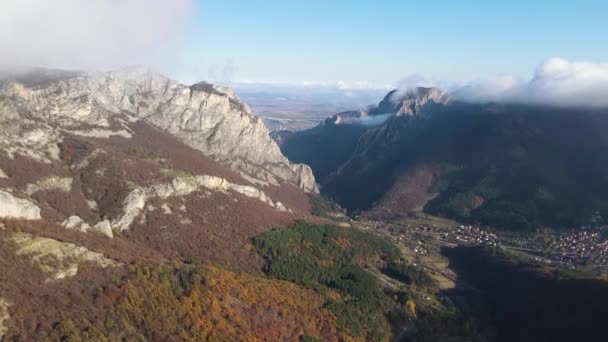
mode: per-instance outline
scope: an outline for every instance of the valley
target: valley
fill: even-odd
[[[587,109],[490,105],[486,108],[454,102],[435,89],[420,88],[399,99],[392,98],[391,92],[376,106],[366,110],[337,113],[311,129],[282,135],[280,147],[290,160],[310,164],[316,177],[320,180],[324,200],[317,200],[315,206],[322,215],[358,229],[388,238],[398,246],[408,263],[421,268],[435,280],[439,291],[433,296],[419,298],[430,303],[438,299],[455,305],[459,313],[472,319],[477,337],[489,341],[569,341],[599,336],[602,324],[595,318],[605,315],[608,302],[605,296],[608,276],[606,216],[599,191],[606,188],[603,175],[596,173],[607,166],[597,152],[606,150],[605,142],[598,130],[584,139],[576,137],[575,122],[585,132],[594,132],[590,125],[606,127],[604,112]],[[390,119],[367,126],[357,123],[364,118],[386,112],[393,113]],[[570,152],[577,162],[576,171],[561,162]],[[568,313],[553,308],[560,300],[568,304]],[[576,300],[588,285],[593,293]],[[379,277],[380,281],[390,288],[392,281]],[[557,145],[564,137],[571,146]],[[584,171],[577,167],[581,163],[588,166]],[[581,180],[570,183],[565,177]],[[589,171],[587,178],[577,178]],[[583,202],[569,202],[579,197]]]
[[[0,8],[0,342],[592,342],[607,341],[608,286],[608,45],[603,43],[608,32],[608,1],[465,1],[457,2],[121,0],[2,0]]]
[[[0,90],[0,201],[1,230],[0,332],[7,340],[166,340],[172,338],[190,341],[242,340],[405,341],[508,341],[513,338],[532,342],[547,330],[547,316],[556,323],[571,316],[542,311],[543,319],[525,316],[535,329],[528,328],[510,305],[519,304],[526,313],[536,312],[528,290],[543,294],[540,304],[559,296],[576,314],[575,327],[596,335],[595,315],[603,315],[603,306],[596,307],[587,296],[580,304],[573,299],[581,290],[566,289],[590,286],[599,304],[608,269],[608,242],[602,202],[590,200],[574,208],[549,187],[536,190],[543,195],[529,201],[570,208],[562,216],[546,211],[509,213],[519,218],[501,226],[497,216],[486,217],[482,208],[493,201],[513,205],[530,192],[513,196],[492,170],[508,161],[488,159],[487,151],[473,150],[477,158],[487,159],[483,167],[463,154],[416,164],[422,156],[446,155],[466,147],[448,145],[461,128],[476,129],[480,119],[451,113],[453,102],[437,89],[420,89],[396,104],[388,96],[375,107],[338,113],[309,130],[271,135],[266,127],[231,90],[200,82],[189,87],[143,69],[126,69],[103,74],[50,72],[4,81]],[[529,179],[527,151],[520,167],[511,178]],[[512,279],[513,289],[485,278],[488,266],[496,279]],[[427,140],[425,130],[445,130],[446,137]],[[564,225],[552,228],[545,225],[560,217]],[[493,297],[523,298],[502,303]],[[603,167],[602,159],[591,158],[589,163]],[[554,340],[575,335],[556,332]]]
[[[379,221],[360,218],[349,222],[353,227],[382,236],[394,241],[410,264],[420,267],[433,278],[437,285],[439,292],[432,297],[423,297],[422,301],[431,302],[438,299],[454,304],[462,314],[469,315],[475,323],[475,330],[484,341],[537,341],[541,340],[564,341],[583,340],[601,334],[603,324],[600,318],[608,314],[608,283],[605,263],[595,263],[596,258],[587,258],[585,263],[579,263],[580,259],[570,258],[573,252],[564,253],[554,250],[551,246],[586,236],[595,236],[604,229],[590,229],[574,234],[570,232],[547,234],[540,236],[515,235],[507,232],[461,225],[455,222],[421,214],[419,216],[397,221]],[[589,238],[568,249],[589,249]],[[589,293],[581,294],[588,289]]]
[[[387,238],[350,227],[343,214],[326,217],[324,210],[337,208],[329,201],[317,200],[319,188],[309,166],[288,161],[264,125],[231,90],[201,82],[187,86],[150,71],[135,68],[102,73],[67,73],[55,70],[38,70],[21,77],[5,79],[0,84],[0,254],[0,331],[2,340],[189,340],[259,340],[388,341],[394,336],[416,340],[478,335],[468,316],[460,316],[456,307],[438,296],[436,281],[404,257],[401,250]]]

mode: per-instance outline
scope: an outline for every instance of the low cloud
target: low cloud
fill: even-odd
[[[436,82],[432,81],[420,74],[416,73],[412,74],[406,76],[398,81],[397,88],[400,91],[407,92],[412,90],[418,87],[426,87],[435,86]]]
[[[2,0],[0,4],[0,21],[2,25],[0,32],[0,45],[2,49],[0,56],[0,69],[5,71],[31,67],[84,68],[110,68],[134,64],[149,64],[161,55],[165,55],[176,43],[193,18],[196,6],[194,0],[26,0]]]
[[[449,91],[455,87],[455,85],[444,82],[429,78],[417,73],[405,76],[397,82],[397,86],[395,90],[390,99],[391,101],[396,102],[401,101],[405,95],[412,93],[416,93],[416,88],[421,87],[427,88],[434,87],[441,89],[444,91]]]
[[[530,80],[524,80],[509,76],[500,77],[472,82],[462,87],[458,87],[451,92],[452,96],[458,99],[471,102],[501,102],[539,104],[565,106],[608,107],[608,63],[600,63],[569,61],[561,58],[552,58],[538,66]]]
[[[392,116],[391,112],[386,114],[374,115],[373,116],[369,115],[358,118],[353,120],[353,123],[371,127],[372,126],[377,126],[382,124]]]

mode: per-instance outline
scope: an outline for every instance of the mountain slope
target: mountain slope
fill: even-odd
[[[358,138],[349,156],[329,175],[322,180],[323,191],[351,211],[366,210],[369,214],[384,215],[405,214],[409,211],[421,210],[466,221],[476,221],[499,226],[520,229],[531,229],[543,226],[558,227],[583,224],[596,216],[608,216],[608,198],[605,194],[608,189],[608,141],[603,133],[608,127],[608,111],[579,108],[564,108],[540,106],[484,104],[470,104],[451,100],[436,89],[419,88],[415,92],[400,96],[392,91],[371,113],[384,113],[389,109],[392,115],[382,124],[365,130]],[[315,160],[297,159],[315,165]],[[284,149],[287,156],[291,158],[291,151]],[[299,136],[306,136],[310,132],[303,132]]]
[[[125,289],[116,289],[135,264],[160,266],[165,264],[202,263],[255,273],[261,270],[263,261],[250,240],[277,225],[286,225],[309,214],[309,196],[302,188],[314,191],[314,178],[306,176],[307,166],[289,164],[269,137],[262,123],[253,117],[235,97],[210,85],[187,87],[153,74],[138,72],[91,74],[38,71],[26,77],[3,80],[0,90],[0,331],[21,340],[44,339],[67,317],[95,321]],[[90,327],[90,334],[100,327]]]

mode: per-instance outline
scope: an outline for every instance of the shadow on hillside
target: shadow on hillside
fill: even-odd
[[[497,342],[526,341],[534,342],[543,341],[597,341],[604,340],[606,335],[605,325],[608,314],[608,282],[590,279],[562,279],[554,272],[544,271],[524,264],[508,261],[505,257],[477,247],[473,248],[458,247],[441,251],[450,260],[450,267],[456,270],[460,281],[456,289],[447,293],[457,304],[478,318],[482,326],[486,325],[494,330]]]

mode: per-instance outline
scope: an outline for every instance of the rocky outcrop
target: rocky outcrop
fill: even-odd
[[[151,186],[147,188],[138,187],[130,192],[123,202],[122,214],[113,220],[111,225],[118,231],[122,231],[127,230],[144,208],[148,199],[153,198],[159,198],[164,199],[177,196],[185,196],[202,189],[225,192],[232,191],[260,201],[280,211],[287,211],[288,209],[280,202],[275,202],[262,191],[252,186],[242,185],[232,183],[220,177],[207,175],[200,175],[198,176],[183,176],[174,178],[171,182]]]
[[[132,137],[131,133],[124,129],[115,131],[111,130],[103,129],[94,129],[90,130],[85,130],[65,131],[72,134],[80,136],[98,138],[109,138],[113,136],[120,136],[128,139]]]
[[[50,191],[54,190],[63,192],[67,192],[71,191],[73,179],[69,177],[60,177],[52,176],[47,178],[40,180],[34,184],[28,184],[25,191],[30,196],[37,192],[42,191]]]
[[[40,212],[40,208],[36,205],[28,200],[14,197],[11,193],[0,190],[0,218],[24,219],[27,220],[37,220],[41,218]]]
[[[292,169],[296,175],[298,175],[296,180],[299,187],[307,192],[318,193],[319,191],[314,175],[311,168],[305,164],[292,164]]]
[[[69,133],[100,138],[118,135],[128,138],[131,134],[125,124],[132,121],[144,120],[171,133],[192,147],[242,173],[266,183],[288,182],[299,186],[306,191],[314,192],[318,190],[310,168],[304,165],[293,165],[283,155],[260,118],[254,117],[249,109],[231,90],[204,83],[187,86],[162,76],[143,69],[126,69],[114,72],[72,74],[63,78],[37,82],[30,80],[24,84],[17,79],[0,82],[0,147],[8,151],[10,155],[18,152],[40,160],[52,159],[63,134]]]
[[[122,214],[118,217],[113,220],[111,224],[118,232],[123,231],[128,229],[132,223],[142,211],[146,203],[147,197],[146,190],[142,188],[138,188],[130,192],[123,202]]]
[[[30,257],[32,261],[42,272],[49,274],[49,280],[56,280],[74,276],[78,273],[79,265],[84,262],[89,262],[103,268],[107,267],[118,266],[119,262],[106,258],[103,254],[91,251],[87,248],[70,243],[63,242],[56,240],[24,233],[15,233],[10,239],[18,245],[17,255]]]
[[[78,216],[71,216],[61,223],[62,226],[67,229],[80,231],[83,232],[91,232],[91,231],[100,233],[111,238],[113,237],[112,229],[109,220],[104,220],[99,222],[93,226],[84,221]]]

